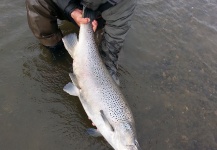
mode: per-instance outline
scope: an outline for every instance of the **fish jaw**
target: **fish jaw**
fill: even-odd
[[[137,140],[136,132],[135,128],[134,121],[133,122],[129,121],[125,121],[117,123],[116,128],[117,131],[115,137],[116,140],[114,141],[115,143],[115,150],[140,150],[140,147]]]

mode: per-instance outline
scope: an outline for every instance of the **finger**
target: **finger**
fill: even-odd
[[[88,18],[79,18],[76,20],[80,23],[78,24],[85,24],[89,22],[91,20]]]
[[[83,11],[79,9],[78,10],[79,13],[83,13]]]
[[[98,23],[95,19],[92,23],[93,28],[94,32],[96,31],[98,24]]]

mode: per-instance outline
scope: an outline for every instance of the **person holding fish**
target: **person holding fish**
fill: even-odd
[[[62,52],[65,49],[62,40],[63,35],[57,24],[57,19],[63,20],[67,20],[79,26],[81,24],[87,23],[91,20],[88,18],[82,18],[82,11],[83,5],[90,9],[94,11],[96,19],[92,23],[94,31],[100,28],[104,28],[102,39],[99,45],[99,51],[104,62],[111,75],[116,82],[119,82],[117,75],[117,70],[118,66],[117,62],[119,53],[122,48],[124,40],[129,29],[131,24],[131,18],[136,4],[136,0],[26,0],[27,15],[29,26],[36,38],[39,39],[40,43],[49,49],[53,54]]]

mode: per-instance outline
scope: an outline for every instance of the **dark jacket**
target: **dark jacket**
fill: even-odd
[[[56,4],[64,13],[69,19],[70,17],[71,12],[72,12],[77,8],[81,8],[80,1],[81,0],[53,0]]]
[[[100,12],[101,10],[101,12],[115,5],[121,1],[122,0],[53,0],[56,4],[64,13],[67,17],[67,18],[71,18],[71,12],[72,12],[77,8],[78,8],[82,9],[82,5],[80,4],[84,4],[89,8],[93,10],[95,10],[99,9]]]

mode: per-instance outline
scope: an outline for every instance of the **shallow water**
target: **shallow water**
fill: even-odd
[[[157,0],[139,0],[133,20],[133,24],[126,39],[123,50],[120,55],[120,67],[119,72],[122,90],[132,110],[135,117],[138,139],[142,149],[159,150],[217,150],[217,35],[217,2],[213,0],[199,0],[195,1],[179,0]],[[0,7],[0,122],[0,150],[24,150],[28,149],[35,150],[44,149],[63,150],[74,149],[72,150],[96,149],[105,150],[112,149],[104,139],[91,137],[85,133],[85,129],[92,127],[78,99],[68,95],[62,91],[63,86],[70,80],[67,73],[71,71],[71,59],[67,54],[64,59],[53,60],[51,54],[39,44],[28,28],[24,0],[8,1],[2,0]],[[61,27],[65,34],[74,30],[69,23],[62,22]]]

